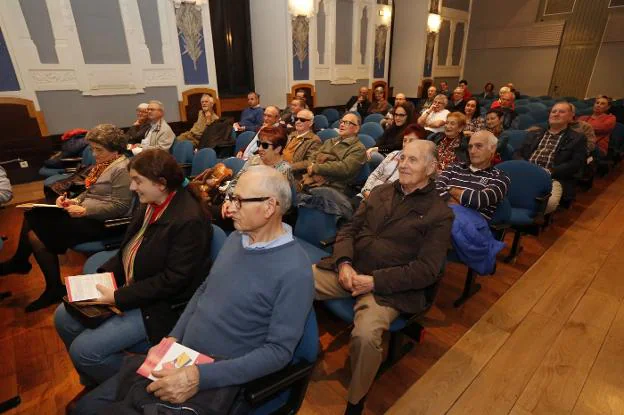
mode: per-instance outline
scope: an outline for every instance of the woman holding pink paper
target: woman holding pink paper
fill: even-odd
[[[98,289],[102,294],[98,300],[115,306],[124,313],[110,317],[95,329],[87,329],[67,312],[64,305],[58,307],[55,314],[55,326],[66,347],[84,385],[91,386],[101,383],[119,370],[125,351],[145,352],[168,334],[175,324],[186,303],[208,274],[210,267],[210,245],[212,230],[208,213],[198,198],[195,188],[188,184],[175,159],[163,149],[146,150],[133,158],[129,166],[131,182],[130,189],[136,193],[141,203],[129,226],[119,251],[99,268],[97,272],[113,272],[119,288],[115,290],[98,285]]]

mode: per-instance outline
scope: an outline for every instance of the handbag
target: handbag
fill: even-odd
[[[74,302],[70,302],[67,296],[63,296],[63,301],[66,311],[83,326],[90,329],[95,329],[106,320],[115,314],[116,314],[109,305]]]
[[[198,186],[203,201],[213,206],[220,205],[223,201],[224,195],[219,191],[219,187],[225,182],[233,177],[233,171],[222,163],[218,163],[213,167],[205,170],[192,180],[191,184]]]

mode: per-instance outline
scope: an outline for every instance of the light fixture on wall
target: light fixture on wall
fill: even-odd
[[[289,13],[293,16],[303,16],[309,18],[313,16],[315,10],[314,4],[314,0],[288,0],[288,9]]]
[[[392,13],[392,9],[388,6],[380,8],[379,11],[379,16],[381,16],[384,24],[389,24],[391,19]]]
[[[442,19],[440,15],[436,13],[429,13],[427,23],[427,28],[428,32],[433,33],[438,33],[440,29],[442,21]]]

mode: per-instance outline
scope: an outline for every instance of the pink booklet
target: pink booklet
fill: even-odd
[[[193,364],[201,364],[212,363],[214,359],[178,343],[169,338],[164,338],[148,356],[144,362],[139,368],[136,373],[152,380],[157,380],[151,374],[154,370],[158,370],[172,368],[181,368]]]

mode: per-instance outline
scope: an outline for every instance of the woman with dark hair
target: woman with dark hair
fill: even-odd
[[[504,115],[502,111],[498,109],[489,109],[486,114],[485,121],[486,129],[492,133],[498,138],[500,137],[504,129],[503,123],[503,119]]]
[[[101,296],[97,301],[117,307],[124,313],[110,317],[94,329],[87,329],[67,311],[64,305],[60,305],[55,312],[55,326],[84,385],[90,387],[103,382],[119,370],[126,350],[145,352],[170,333],[186,303],[208,274],[210,267],[210,247],[212,229],[209,218],[198,199],[195,189],[187,187],[184,175],[173,156],[161,149],[148,149],[135,156],[129,165],[130,187],[137,195],[141,204],[133,216],[118,252],[97,270],[101,272],[112,272],[119,288],[115,290],[98,285]]]
[[[484,99],[494,99],[494,84],[490,82],[487,82],[484,87],[484,92],[480,96]]]
[[[374,171],[369,176],[358,197],[363,199],[367,198],[373,188],[382,184],[395,181],[398,177],[399,173],[398,168],[399,159],[404,145],[412,141],[420,139],[425,139],[427,135],[427,131],[421,126],[417,124],[408,124],[401,132],[402,145],[401,149],[389,153]]]
[[[284,129],[277,127],[265,127],[258,134],[258,154],[250,157],[230,184],[225,192],[232,193],[234,190],[239,178],[246,170],[255,165],[266,165],[274,168],[280,172],[288,179],[289,183],[294,186],[294,179],[291,170],[290,164],[283,159],[282,153],[287,144],[287,137]]]
[[[45,291],[40,297],[26,307],[26,312],[32,312],[56,303],[60,302],[66,291],[61,282],[60,268],[58,256],[74,245],[120,234],[118,230],[109,229],[104,226],[104,221],[129,214],[132,196],[128,187],[130,181],[127,169],[128,160],[123,154],[127,144],[127,136],[118,128],[111,124],[100,124],[87,133],[86,139],[91,147],[96,163],[85,179],[85,191],[72,200],[62,195],[56,199],[56,207],[36,208],[25,212],[17,250],[13,257],[8,261],[0,264],[0,275],[15,273],[28,274],[32,267],[28,258],[33,254],[43,273],[46,283]]]
[[[466,117],[466,124],[463,133],[465,136],[470,137],[473,133],[485,128],[485,119],[480,115],[481,109],[478,100],[474,97],[467,99],[465,104],[464,113]]]
[[[386,129],[381,137],[378,138],[376,142],[376,146],[368,149],[367,152],[368,159],[371,158],[372,153],[377,152],[385,156],[386,155],[397,150],[402,149],[403,144],[402,140],[404,131],[407,126],[413,122],[414,115],[413,112],[413,107],[404,103],[398,103],[393,109],[393,125]]]

